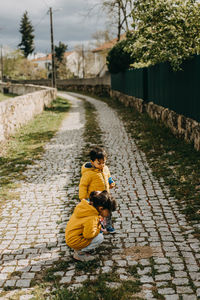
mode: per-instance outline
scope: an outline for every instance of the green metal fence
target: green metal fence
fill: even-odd
[[[113,90],[116,90],[126,94],[140,98],[148,102],[152,101],[154,103],[173,110],[178,113],[196,120],[200,123],[200,56],[197,56],[190,60],[184,63],[182,67],[184,71],[173,72],[168,63],[159,64],[149,68],[127,70],[126,72],[117,74],[111,76],[111,86]]]
[[[116,90],[131,96],[133,96],[144,99],[144,69],[136,69],[134,70],[128,70],[125,72],[111,75],[111,85],[113,90]]]

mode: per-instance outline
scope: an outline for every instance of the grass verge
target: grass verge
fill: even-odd
[[[11,94],[7,93],[9,94],[4,94],[0,92],[0,102],[3,101],[4,101],[11,98],[18,96],[19,95],[13,94]]]
[[[92,147],[95,146],[103,147],[103,144],[101,136],[102,136],[102,132],[97,120],[97,115],[95,106],[89,102],[83,100],[85,112],[85,124],[83,136],[85,144],[83,148],[82,149],[82,154],[80,158],[79,156],[79,161],[80,159],[82,163],[86,162],[89,158],[89,152]]]
[[[27,124],[19,129],[16,134],[10,137],[8,141],[4,145],[0,146],[0,208],[6,200],[17,198],[15,197],[19,196],[14,192],[14,189],[18,184],[15,183],[25,179],[23,173],[29,165],[33,164],[35,159],[39,159],[44,150],[43,146],[54,136],[58,129],[70,106],[66,99],[58,97],[57,99],[53,101],[51,107],[45,109],[44,112],[37,116],[31,121]]]

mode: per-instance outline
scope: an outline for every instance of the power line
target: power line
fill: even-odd
[[[49,6],[46,1],[47,0],[43,0],[45,4],[47,7],[48,9],[49,7]]]
[[[47,10],[40,20],[35,26],[34,24],[34,28],[37,28],[41,23],[48,13],[48,12]]]

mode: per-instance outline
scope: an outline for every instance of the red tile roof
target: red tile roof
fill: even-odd
[[[92,52],[99,52],[110,49],[118,42],[117,39],[118,38],[116,38],[112,40],[104,43],[100,46],[92,50]],[[126,33],[122,34],[120,37],[120,41],[125,39],[126,37]]]

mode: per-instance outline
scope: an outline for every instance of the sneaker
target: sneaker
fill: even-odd
[[[73,259],[74,258],[76,260],[84,262],[91,261],[95,259],[95,257],[91,255],[88,254],[90,253],[78,251],[74,251]]]
[[[107,227],[106,229],[108,233],[112,233],[110,234],[116,233],[116,230],[112,227]]]

